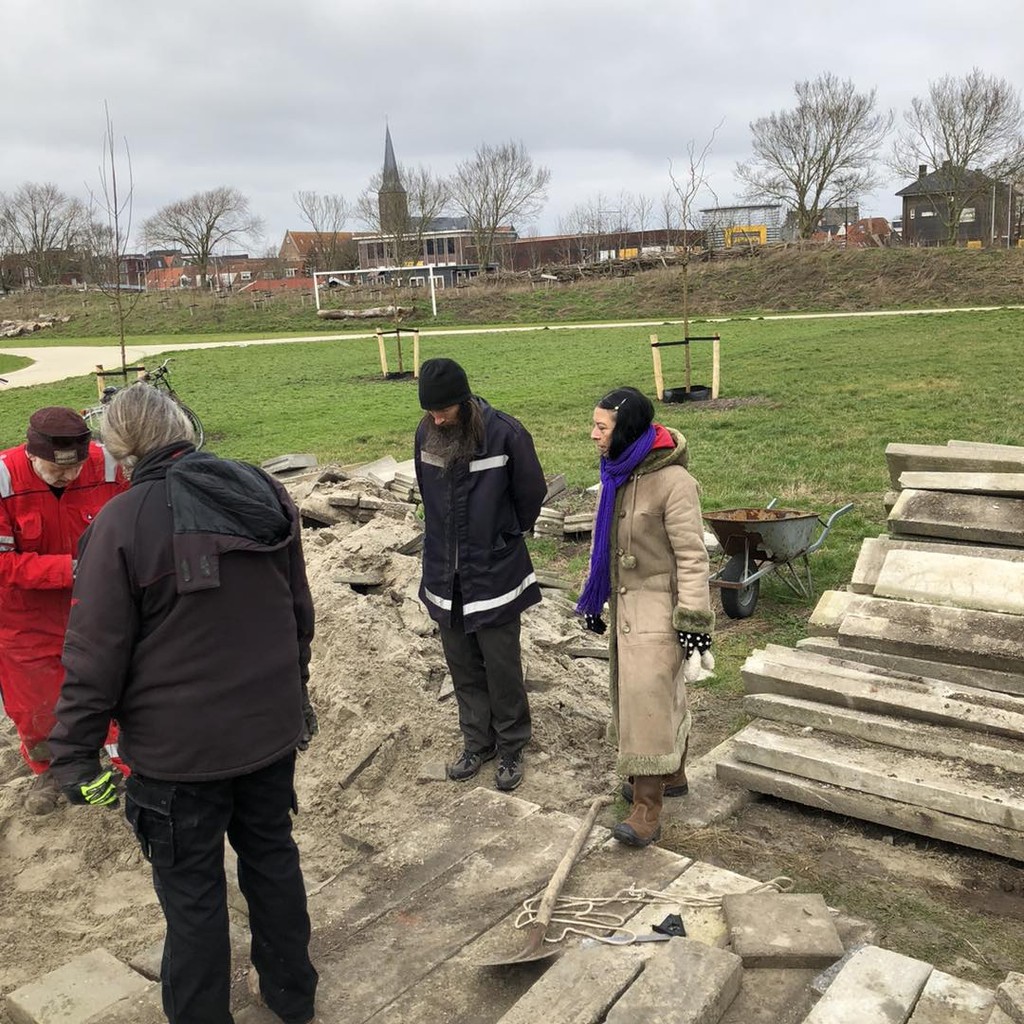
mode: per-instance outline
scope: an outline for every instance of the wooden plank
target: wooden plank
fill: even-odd
[[[904,489],[953,492],[981,495],[994,495],[1006,497],[1024,497],[1024,473],[972,473],[950,472],[905,472],[900,475],[900,486]]]
[[[748,693],[776,693],[855,709],[1024,739],[1024,718],[1021,699],[934,680],[885,676],[849,668],[799,660],[801,652],[794,651],[791,655],[755,651],[740,670]]]
[[[888,529],[895,534],[947,538],[955,540],[1004,546],[1024,547],[1024,500],[1018,498],[912,490],[904,490],[900,495],[888,516]]]
[[[1018,831],[1024,830],[1024,776],[997,768],[908,752],[835,734],[808,732],[783,723],[758,722],[745,727],[736,737],[736,757],[740,761],[949,814]]]
[[[993,736],[979,739],[979,734],[949,726],[942,726],[810,701],[777,694],[748,694],[743,701],[744,709],[750,716],[841,735],[911,751],[926,750],[933,754],[949,757],[957,757],[1024,775],[1024,748],[1020,741]]]
[[[913,601],[920,603],[1020,615],[1024,615],[1024,563],[972,557],[958,553],[943,553],[897,550],[886,555],[874,588],[875,596]]]
[[[1015,451],[992,451],[988,447],[925,445],[892,443],[886,446],[885,455],[893,488],[898,487],[899,478],[902,473],[910,471],[941,472],[1004,472],[1017,473],[1024,472],[1024,456]]]
[[[1024,860],[1024,833],[980,823],[834,785],[815,781],[732,760],[720,760],[718,764],[718,775],[724,781],[757,792],[835,813],[1017,860]]]
[[[1024,672],[1011,673],[976,668],[972,666],[907,657],[861,648],[844,647],[834,638],[806,638],[797,642],[796,649],[802,652],[819,654],[839,663],[850,664],[869,672],[881,670],[886,674],[906,675],[915,678],[930,678],[1015,695],[1024,695]]]

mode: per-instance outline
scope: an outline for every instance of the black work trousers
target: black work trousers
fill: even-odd
[[[520,640],[520,615],[506,624],[465,633],[463,625],[461,596],[457,590],[454,595],[451,626],[439,625],[442,645],[453,683],[459,710],[460,727],[466,749],[474,753],[488,751],[496,746],[501,754],[515,754],[529,742],[532,732],[529,704],[523,675]]]
[[[163,1006],[170,1024],[233,1024],[229,1007],[231,975],[229,927],[224,859],[225,834],[238,855],[238,882],[249,908],[252,961],[259,975],[261,992],[268,1007],[288,1024],[304,1024],[313,1018],[317,974],[309,959],[310,926],[298,850],[292,837],[291,813],[295,807],[293,783],[295,756],[293,752],[270,766],[235,778],[199,783],[168,782],[132,775],[126,782],[126,814],[153,869],[154,886],[168,924],[161,970]]]

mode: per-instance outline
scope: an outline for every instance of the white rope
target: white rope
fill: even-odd
[[[544,942],[553,943],[562,942],[569,934],[577,934],[609,945],[627,945],[639,941],[638,933],[625,927],[626,923],[636,912],[636,907],[650,905],[674,906],[680,914],[685,906],[694,909],[722,907],[722,894],[703,896],[692,894],[671,893],[631,885],[608,897],[558,896]],[[745,894],[791,892],[794,886],[793,880],[785,876],[779,876],[744,891]],[[523,901],[523,908],[515,918],[514,927],[521,930],[536,922],[541,896],[536,896]],[[614,904],[633,905],[626,912],[618,913],[608,909]],[[562,926],[556,934],[549,931],[554,926]]]

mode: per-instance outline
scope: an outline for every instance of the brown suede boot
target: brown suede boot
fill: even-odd
[[[634,780],[634,797],[630,814],[625,820],[613,828],[612,835],[615,839],[630,846],[643,847],[657,841],[661,834],[660,820],[663,792],[663,776],[636,776]]]
[[[679,768],[675,772],[662,776],[664,784],[663,796],[669,798],[681,797],[688,794],[688,783],[685,768],[688,745],[688,738],[684,746]],[[633,802],[633,778],[631,775],[621,789],[621,794],[626,801]]]

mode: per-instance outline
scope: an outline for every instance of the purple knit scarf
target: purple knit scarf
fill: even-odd
[[[617,489],[624,483],[652,449],[657,434],[653,425],[614,460],[603,457],[600,463],[601,494],[595,522],[588,579],[576,608],[576,613],[584,615],[601,615],[610,591],[610,537]]]

